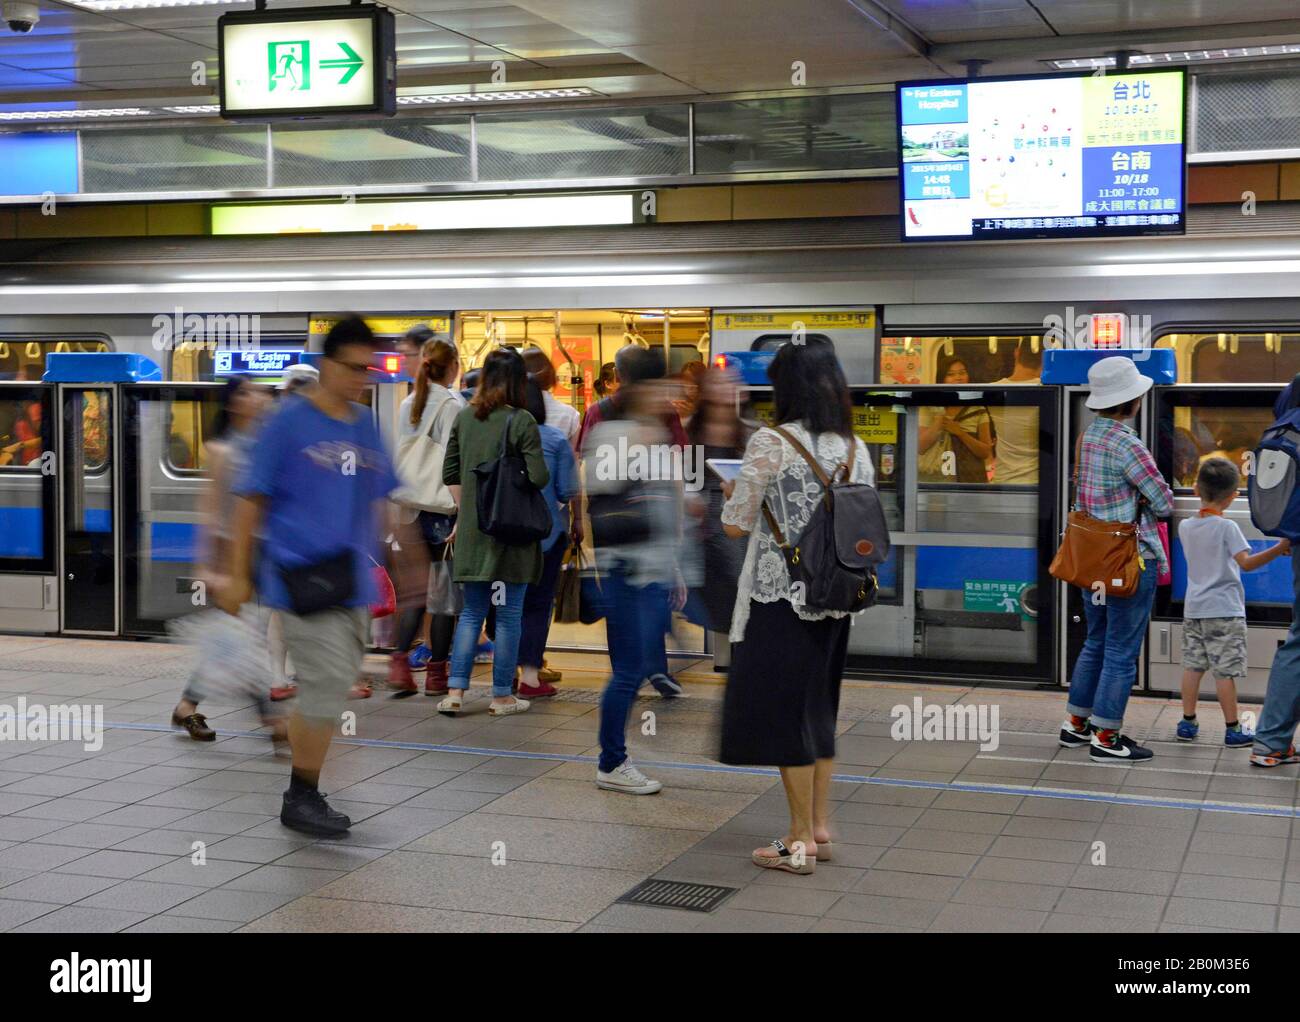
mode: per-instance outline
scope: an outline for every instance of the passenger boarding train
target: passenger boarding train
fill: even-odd
[[[219,331],[254,332],[256,349],[282,353],[268,371],[311,347],[340,313],[359,311],[392,341],[416,321],[456,340],[471,365],[497,344],[539,344],[561,369],[560,397],[580,407],[592,399],[591,379],[625,342],[663,345],[673,368],[779,343],[802,329],[834,343],[854,390],[855,420],[872,454],[895,541],[878,604],[854,623],[849,669],[864,676],[1052,687],[1064,685],[1081,635],[1079,598],[1046,574],[1069,497],[1072,439],[1088,420],[1081,388],[1017,379],[1017,349],[1032,354],[1056,344],[1169,348],[1175,353],[1176,381],[1156,388],[1137,424],[1176,492],[1173,585],[1161,588],[1137,683],[1141,690],[1172,693],[1178,689],[1182,571],[1176,524],[1199,506],[1189,486],[1199,460],[1218,452],[1246,462],[1282,386],[1300,371],[1300,225],[1292,204],[1276,204],[1245,220],[1236,206],[1193,208],[1187,237],[1074,241],[899,245],[894,220],[879,218],[363,235],[0,243],[0,631],[148,638],[165,634],[165,621],[190,609],[204,437],[222,367]],[[917,438],[927,417],[960,405],[986,409],[1002,437],[1030,437],[1030,471],[1001,479],[996,453],[982,478],[953,481],[928,477]],[[1261,697],[1271,657],[1290,620],[1291,569],[1284,559],[1246,577],[1251,635],[1245,698]],[[138,353],[157,366],[120,379],[96,379],[93,359],[71,375],[42,383],[50,353]],[[368,401],[390,438],[408,383],[394,362],[378,371]],[[552,642],[578,648],[603,647],[603,626],[557,626]],[[685,625],[676,640],[683,655],[716,652],[717,638]],[[1229,514],[1256,541],[1243,494]],[[747,406],[761,419],[765,389],[755,381]]]

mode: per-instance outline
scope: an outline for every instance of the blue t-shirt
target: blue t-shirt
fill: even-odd
[[[377,554],[381,534],[375,503],[400,485],[368,409],[358,403],[350,406],[355,420],[346,423],[328,416],[302,395],[290,395],[265,423],[250,453],[247,467],[233,489],[240,496],[267,498],[258,571],[258,589],[262,603],[276,609],[291,609],[279,570],[315,563],[350,549],[353,553],[355,584],[350,606],[369,606],[377,597],[371,558]]]
[[[541,545],[542,552],[549,551],[569,527],[569,512],[567,503],[578,495],[579,489],[576,461],[572,448],[566,436],[559,428],[542,423],[539,427],[544,460],[549,473],[549,481],[542,491],[550,510],[553,524],[551,532]]]

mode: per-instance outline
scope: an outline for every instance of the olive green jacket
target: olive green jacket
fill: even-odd
[[[484,421],[477,420],[473,405],[460,412],[453,425],[447,445],[443,469],[443,484],[462,486],[454,546],[453,577],[456,582],[476,582],[535,583],[540,579],[542,560],[539,542],[517,546],[504,545],[479,530],[477,510],[477,477],[474,468],[499,458],[506,421],[510,419],[509,447],[524,458],[530,481],[540,489],[549,482],[537,423],[525,409],[496,408]]]

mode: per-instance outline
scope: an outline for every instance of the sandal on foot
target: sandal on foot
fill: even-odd
[[[770,847],[774,848],[778,854],[774,856],[761,855],[757,849],[752,855],[752,862],[761,868],[776,869],[799,875],[809,875],[814,873],[817,860],[816,855],[804,855],[802,865],[794,864],[795,853],[785,846],[783,841],[778,839],[772,841]]]
[[[452,695],[450,694],[439,702],[436,708],[439,713],[446,716],[453,717],[457,715],[462,707],[462,696],[458,693],[462,690],[452,690],[458,694]]]
[[[488,710],[489,715],[498,717],[511,715],[524,712],[529,708],[530,704],[527,699],[515,698],[513,702],[506,704],[490,704]]]

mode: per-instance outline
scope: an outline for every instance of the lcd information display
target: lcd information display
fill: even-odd
[[[1182,233],[1185,228],[1184,70],[1179,69],[1092,76],[1063,75],[899,83],[897,91],[900,160],[899,172],[904,240],[979,240]]]

